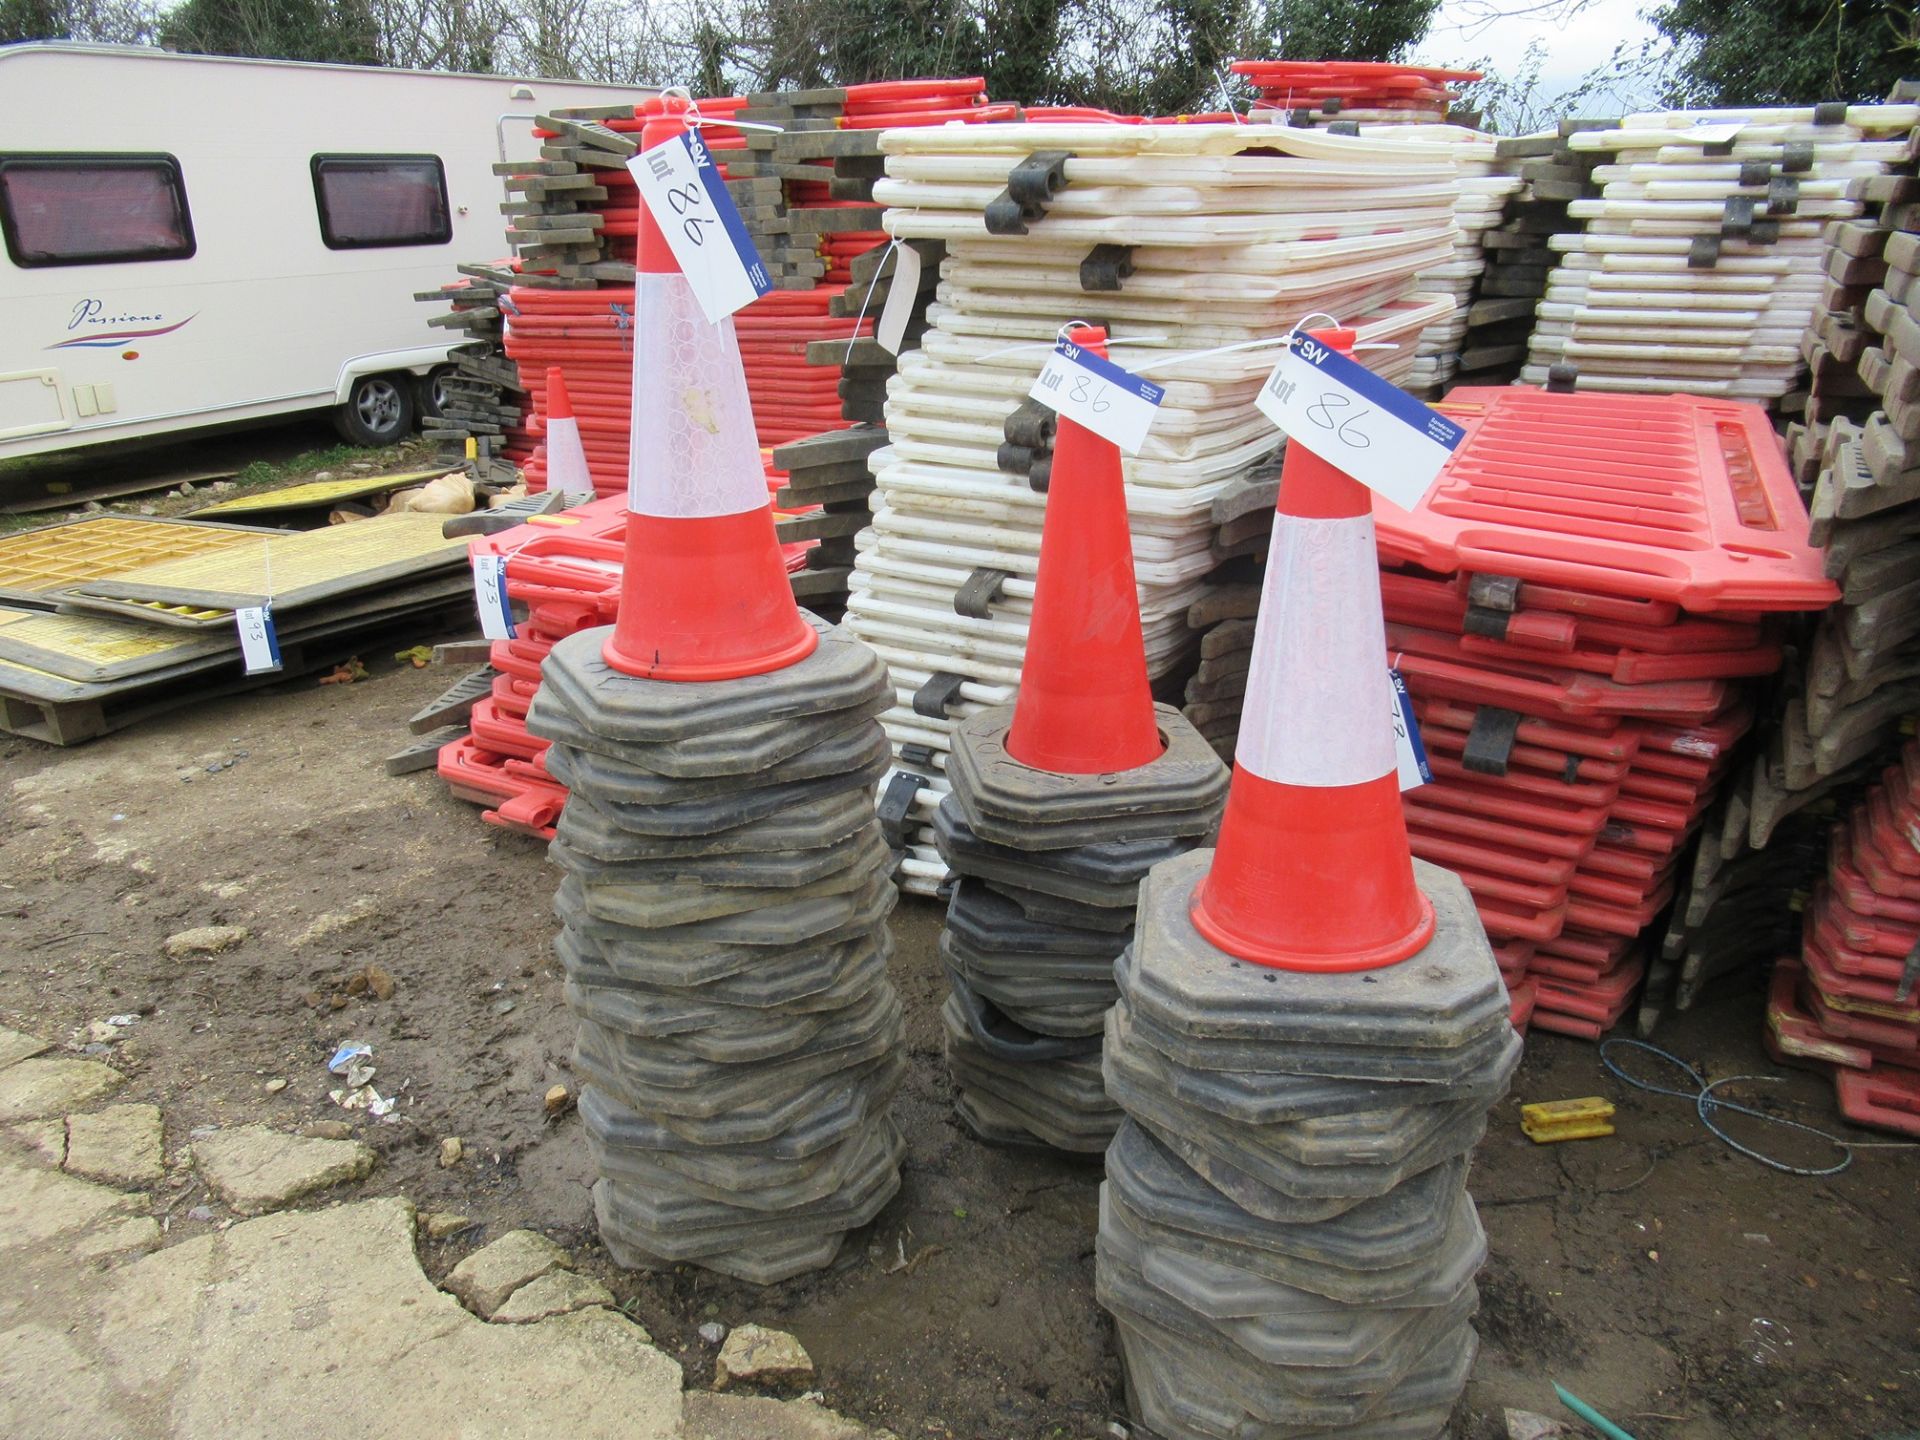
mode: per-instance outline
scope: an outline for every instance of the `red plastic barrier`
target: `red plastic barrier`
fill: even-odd
[[[1839,594],[1808,539],[1805,511],[1779,442],[1760,406],[1692,396],[1562,394],[1517,387],[1457,389],[1443,408],[1469,431],[1427,496],[1411,514],[1380,500],[1375,515],[1382,553],[1429,569],[1519,576],[1523,581],[1673,602],[1697,611],[1819,610]]]

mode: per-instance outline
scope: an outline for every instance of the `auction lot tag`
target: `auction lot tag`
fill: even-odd
[[[1403,792],[1432,781],[1432,772],[1404,680],[1398,669],[1390,668],[1389,673],[1394,699],[1393,728],[1399,789]]]
[[[283,667],[270,605],[239,607],[234,611],[245,671],[248,675],[277,671]]]
[[[516,632],[504,575],[505,557],[488,554],[476,554],[472,561],[476,607],[484,638],[491,640],[515,638]]]
[[[910,319],[918,293],[923,263],[921,253],[911,245],[895,240],[893,272],[887,297],[876,323],[874,334],[879,344],[890,353],[897,355],[904,341],[904,331]]]
[[[1109,441],[1128,454],[1137,454],[1143,445],[1166,391],[1064,338],[1056,346],[1030,390],[1028,396]]]
[[[1463,427],[1441,415],[1351,359],[1303,332],[1295,332],[1284,354],[1256,398],[1257,407],[1295,442],[1408,511],[1414,510],[1466,433]]]
[[[715,324],[771,290],[772,283],[706,145],[697,132],[692,130],[631,157],[626,164],[709,321]]]

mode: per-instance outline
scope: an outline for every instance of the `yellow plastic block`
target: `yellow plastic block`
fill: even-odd
[[[1615,1112],[1613,1103],[1601,1097],[1582,1098],[1524,1105],[1521,1112],[1523,1132],[1537,1144],[1608,1136],[1615,1133],[1611,1120]]]

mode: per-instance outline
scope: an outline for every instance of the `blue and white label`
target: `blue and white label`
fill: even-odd
[[[505,573],[505,557],[491,554],[474,554],[472,564],[476,609],[484,638],[494,640],[514,638],[517,634],[508,594]]]
[[[1029,397],[1109,441],[1128,454],[1137,454],[1144,444],[1165,393],[1163,388],[1144,380],[1106,359],[1062,338],[1029,391]]]
[[[1393,723],[1398,787],[1403,792],[1432,781],[1432,772],[1404,680],[1397,668],[1388,671],[1394,699]]]
[[[629,158],[627,164],[643,200],[664,235],[709,322],[716,324],[772,289],[769,276],[708,149],[697,131],[690,131]]]
[[[270,605],[264,604],[257,606],[239,607],[234,612],[245,672],[249,675],[279,671],[282,667],[282,659]]]
[[[1467,432],[1461,427],[1343,354],[1303,332],[1294,333],[1282,358],[1255,399],[1257,407],[1295,442],[1408,511],[1417,506]]]

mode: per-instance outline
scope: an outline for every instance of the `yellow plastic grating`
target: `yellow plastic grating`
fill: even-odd
[[[218,626],[230,623],[222,612],[270,601],[279,612],[373,589],[465,562],[469,542],[442,536],[443,516],[402,513],[290,535],[260,536],[256,543],[221,552],[152,565],[103,580],[82,582],[57,593],[63,607],[128,616],[172,626]]]
[[[101,516],[0,537],[0,595],[16,598],[44,595],[72,584],[103,578],[167,560],[228,550],[251,541],[258,545],[257,532],[221,526],[205,526],[179,521],[133,517]]]
[[[193,511],[193,518],[324,507],[366,495],[382,493],[429,481],[451,472],[441,469],[382,476],[358,476],[348,479],[310,482],[261,493],[246,495],[220,501]]]
[[[1600,1096],[1522,1105],[1522,1131],[1537,1144],[1608,1136],[1615,1133],[1611,1120],[1615,1112],[1614,1104]]]
[[[154,670],[234,647],[224,634],[219,638],[92,616],[33,613],[0,624],[0,659],[71,680],[99,682]]]

